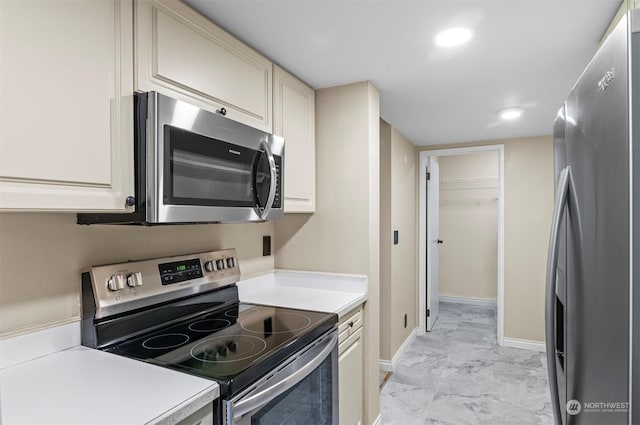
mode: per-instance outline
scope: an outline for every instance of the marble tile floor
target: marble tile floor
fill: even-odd
[[[546,358],[544,353],[498,346],[496,340],[496,308],[446,302],[440,302],[440,316],[433,331],[418,337],[401,357],[396,369],[382,389],[380,396],[380,407],[384,425],[551,425],[553,421],[547,379]]]

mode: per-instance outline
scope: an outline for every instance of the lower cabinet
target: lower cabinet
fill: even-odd
[[[201,408],[182,420],[177,423],[177,425],[214,425],[213,403],[208,403],[207,405]]]
[[[339,325],[339,425],[363,425],[363,379],[364,367],[363,348],[362,307],[359,308],[344,316]]]

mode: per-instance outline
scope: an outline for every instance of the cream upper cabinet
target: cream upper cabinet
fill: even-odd
[[[339,325],[339,362],[339,425],[363,425],[363,388],[364,368],[362,307],[359,308],[344,316]]]
[[[124,211],[126,197],[134,194],[133,155],[133,4],[126,0],[65,1],[61,0],[33,1],[1,1],[0,6],[0,210],[89,211]]]
[[[306,213],[315,212],[315,94],[313,90],[278,66],[274,66],[274,133],[285,138],[284,197],[284,213]]]
[[[194,104],[211,112],[225,108],[227,117],[265,131],[272,133],[272,62],[254,50],[242,43],[182,2],[174,0],[137,0],[135,4],[135,37],[136,55],[135,89],[139,91],[156,91]]]

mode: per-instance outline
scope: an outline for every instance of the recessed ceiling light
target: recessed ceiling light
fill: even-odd
[[[439,33],[434,37],[434,41],[438,46],[445,47],[451,47],[460,45],[465,43],[469,41],[472,36],[472,31],[466,28],[450,28],[452,29],[445,30]]]
[[[498,113],[501,119],[506,120],[514,120],[518,118],[522,115],[523,111],[521,108],[508,108],[498,111]]]

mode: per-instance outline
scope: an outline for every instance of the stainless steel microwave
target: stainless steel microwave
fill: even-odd
[[[134,208],[133,213],[78,214],[78,224],[139,224],[230,223],[264,221],[281,217],[283,212],[284,139],[237,122],[182,101],[155,92],[135,94],[135,131],[136,194],[127,200]]]

